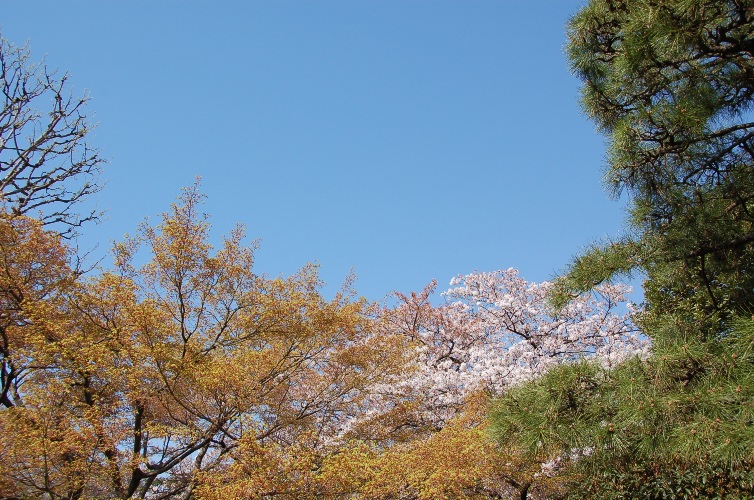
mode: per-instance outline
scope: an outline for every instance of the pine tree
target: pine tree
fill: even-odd
[[[612,278],[615,274],[639,270],[647,275],[646,291],[647,309],[657,316],[682,310],[697,333],[707,336],[723,329],[726,320],[738,313],[750,313],[754,305],[754,119],[751,113],[754,72],[754,2],[709,0],[593,0],[570,23],[568,52],[574,72],[583,79],[582,99],[586,112],[609,138],[608,166],[604,180],[615,195],[626,193],[630,201],[629,235],[617,242],[599,245],[576,260],[562,282],[565,293],[589,290],[594,282]]]
[[[570,22],[568,53],[574,72],[583,80],[582,104],[609,141],[606,182],[614,195],[628,195],[630,219],[624,237],[595,245],[576,259],[560,281],[553,300],[558,305],[604,281],[635,272],[644,276],[645,305],[636,321],[654,345],[651,358],[633,360],[611,371],[587,364],[564,367],[538,381],[508,393],[495,412],[494,432],[501,444],[522,443],[533,453],[558,461],[561,472],[570,471],[574,496],[661,498],[754,495],[754,417],[754,320],[754,193],[754,2],[745,0],[592,0]]]

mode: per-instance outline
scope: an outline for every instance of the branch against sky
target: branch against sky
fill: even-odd
[[[0,194],[9,213],[22,214],[40,219],[45,225],[53,225],[58,233],[70,236],[81,224],[99,218],[96,211],[77,213],[75,207],[87,197],[99,190],[98,177],[103,160],[99,150],[88,145],[87,136],[93,129],[85,113],[89,98],[86,94],[76,97],[70,87],[68,74],[59,75],[42,63],[31,63],[29,49],[15,46],[0,35],[0,168]]]

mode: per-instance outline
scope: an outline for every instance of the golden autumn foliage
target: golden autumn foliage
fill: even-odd
[[[469,402],[464,412],[442,429],[429,435],[387,447],[368,446],[365,442],[354,443],[346,450],[327,459],[322,469],[321,482],[331,486],[329,493],[334,497],[350,494],[356,498],[375,499],[409,498],[414,499],[471,499],[504,498],[513,491],[506,479],[513,477],[511,468],[514,458],[498,449],[488,436],[484,414],[487,398],[477,393]],[[360,464],[359,470],[355,470],[355,464]]]
[[[321,297],[316,269],[310,265],[291,277],[266,278],[252,272],[254,246],[244,246],[242,229],[233,231],[215,252],[208,242],[209,223],[197,212],[202,196],[190,188],[156,228],[143,224],[137,235],[114,246],[116,268],[85,280],[70,266],[71,254],[58,238],[43,231],[39,224],[26,217],[0,220],[0,251],[2,255],[2,409],[0,413],[0,497],[101,498],[158,497],[192,497],[197,474],[227,467],[233,452],[243,446],[290,452],[298,447],[316,446],[328,439],[349,415],[359,412],[365,387],[400,368],[384,353],[392,351],[384,340],[372,334],[373,306],[345,291],[329,301]]]
[[[535,498],[563,494],[559,480],[542,475],[540,463],[529,461],[525,455],[498,448],[488,434],[486,415],[489,399],[483,394],[477,393],[469,400],[465,411],[444,428],[426,437],[420,435],[415,440],[394,444],[360,440],[351,440],[329,449],[310,446],[303,442],[291,447],[262,446],[256,441],[246,441],[233,452],[234,460],[226,470],[202,474],[196,492],[199,498],[214,500],[230,498],[249,499],[266,498],[301,499],[342,498],[371,500],[406,499],[428,500],[437,499],[469,499],[522,498],[528,494]]]

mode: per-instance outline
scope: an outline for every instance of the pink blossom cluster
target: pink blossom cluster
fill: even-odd
[[[515,268],[492,272],[477,272],[453,278],[450,289],[443,293],[445,303],[435,307],[429,302],[437,282],[430,283],[421,293],[397,294],[400,303],[388,313],[390,331],[409,336],[415,349],[414,364],[410,372],[378,389],[381,394],[405,398],[412,394],[423,394],[429,418],[440,424],[453,416],[471,391],[484,390],[493,395],[500,395],[506,388],[540,375],[556,364],[592,357],[608,368],[632,356],[644,356],[649,348],[648,340],[640,334],[632,319],[632,308],[626,306],[626,296],[631,290],[626,285],[601,284],[591,294],[575,298],[561,310],[553,311],[547,299],[553,286],[551,282],[533,283],[522,279]]]

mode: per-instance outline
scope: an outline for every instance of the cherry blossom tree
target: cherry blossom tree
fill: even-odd
[[[548,296],[554,285],[550,282],[536,283],[524,280],[514,268],[492,272],[477,272],[453,278],[450,289],[443,293],[444,303],[435,307],[430,300],[436,288],[436,282],[430,283],[421,293],[397,294],[398,305],[384,312],[384,328],[388,334],[406,336],[413,350],[410,369],[375,389],[370,411],[378,420],[401,415],[404,422],[392,422],[393,429],[404,428],[412,435],[421,429],[430,431],[440,429],[461,410],[469,394],[479,390],[496,397],[510,387],[543,374],[553,366],[586,358],[594,358],[608,368],[630,357],[647,353],[648,343],[632,321],[633,306],[626,303],[626,295],[631,289],[625,285],[601,284],[592,295],[578,297],[557,312],[549,305]]]

